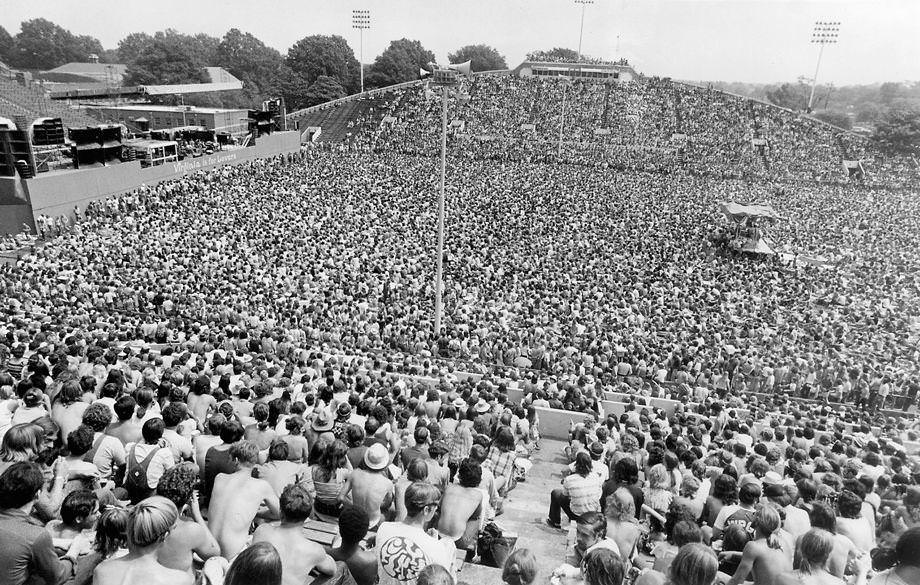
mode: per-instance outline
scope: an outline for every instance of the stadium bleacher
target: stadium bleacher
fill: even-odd
[[[31,121],[44,117],[61,118],[65,127],[81,127],[98,124],[97,120],[82,112],[65,104],[51,100],[39,89],[27,88],[15,80],[8,77],[0,76],[0,116],[6,116],[7,112],[16,115],[27,116]]]

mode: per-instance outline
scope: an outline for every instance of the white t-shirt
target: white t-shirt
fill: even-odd
[[[452,540],[434,538],[420,528],[397,522],[383,522],[378,529],[376,543],[379,585],[415,585],[419,574],[425,567],[431,564],[441,565],[451,572],[455,551],[455,544]]]
[[[171,450],[167,447],[161,447],[158,445],[152,445],[144,443],[129,443],[125,448],[129,465],[133,466],[136,461],[139,466],[154,448],[158,451],[151,461],[146,472],[148,487],[152,489],[156,488],[159,481],[163,474],[169,469],[175,466],[175,461]],[[135,461],[130,460],[133,448],[136,444]]]

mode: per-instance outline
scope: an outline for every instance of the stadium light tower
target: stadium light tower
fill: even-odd
[[[359,30],[360,38],[360,60],[359,64],[360,74],[360,90],[362,94],[364,91],[363,53],[363,31],[370,28],[371,24],[370,10],[353,10],[352,24],[354,28]]]
[[[837,43],[840,25],[840,21],[816,21],[812,35],[811,43],[820,45],[814,77],[812,79],[812,85],[806,111],[811,112],[815,93],[818,74],[824,49],[826,45]]]
[[[441,106],[441,139],[439,189],[438,204],[438,221],[436,271],[434,287],[435,295],[434,335],[439,336],[442,322],[443,304],[443,266],[445,219],[445,190],[448,98],[452,88],[458,87],[460,83],[458,70],[437,68],[434,72],[430,84],[441,88],[442,93]]]
[[[581,54],[583,34],[584,23],[586,6],[589,4],[593,4],[594,0],[575,0],[575,4],[579,4],[582,6],[580,31],[578,49],[578,61],[581,62]]]

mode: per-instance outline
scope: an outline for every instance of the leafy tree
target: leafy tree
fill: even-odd
[[[277,88],[279,72],[283,62],[280,52],[267,46],[252,34],[243,32],[235,28],[226,33],[217,47],[215,65],[223,67],[243,82],[243,90],[240,97],[250,106],[255,106],[265,99],[273,95],[273,90]]]
[[[813,116],[820,120],[838,127],[848,130],[852,128],[852,122],[849,116],[845,113],[833,110],[824,110],[822,111],[814,112]]]
[[[891,106],[894,101],[902,94],[903,88],[901,84],[896,82],[886,82],[881,85],[879,89],[879,98],[882,104]]]
[[[117,57],[120,63],[129,64],[133,62],[144,53],[149,46],[153,43],[153,37],[146,33],[140,32],[130,34],[118,42]]]
[[[578,52],[572,49],[557,47],[550,50],[538,51],[527,54],[527,59],[531,61],[569,62],[577,62],[579,57]]]
[[[11,65],[28,69],[50,69],[74,61],[87,61],[89,54],[94,53],[98,55],[104,52],[99,40],[89,36],[76,36],[69,31],[52,22],[42,18],[38,18],[23,22],[15,39],[16,51],[10,57]]]
[[[434,61],[434,54],[423,47],[418,40],[402,39],[392,41],[386,50],[378,56],[365,78],[365,85],[372,87],[382,87],[394,84],[418,79],[420,68],[427,68],[427,64]]]
[[[297,41],[288,51],[285,62],[291,71],[303,78],[304,83],[311,86],[321,75],[333,78],[350,93],[358,89],[360,72],[358,63],[353,51],[343,37],[336,35],[312,35]]]
[[[320,76],[309,87],[303,96],[303,102],[294,105],[297,108],[309,107],[344,97],[346,94],[344,88],[334,78],[327,76]]]
[[[462,47],[455,52],[448,55],[448,58],[451,63],[462,63],[467,61],[471,61],[471,68],[473,72],[507,69],[507,64],[504,57],[494,48],[483,44],[477,45],[469,45]]]
[[[767,91],[766,95],[769,102],[775,105],[793,110],[804,110],[807,105],[807,87],[801,83],[798,84],[784,83],[778,87]]]
[[[0,26],[0,61],[7,63],[10,61],[15,47],[15,40],[6,29]]]
[[[130,85],[200,83],[208,82],[209,78],[204,69],[207,64],[207,50],[199,38],[180,34],[174,30],[158,31],[151,40],[134,60],[127,63],[127,70],[125,76],[125,84]]]
[[[310,84],[307,83],[303,77],[296,73],[285,64],[281,64],[273,86],[268,89],[269,95],[280,95],[284,98],[288,111],[293,111],[305,106],[301,105],[307,102],[306,95]]]
[[[872,138],[882,149],[892,153],[911,154],[916,155],[920,150],[920,109],[906,109],[894,108],[887,111],[878,122]]]

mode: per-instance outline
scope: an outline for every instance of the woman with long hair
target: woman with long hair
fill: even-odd
[[[692,543],[682,546],[671,563],[669,571],[669,585],[711,585],[716,577],[718,569],[718,561],[716,555],[712,549],[700,543]]]
[[[307,463],[309,454],[309,448],[307,439],[303,436],[302,432],[306,425],[305,419],[301,416],[297,415],[289,416],[285,421],[285,426],[288,433],[280,437],[288,446],[288,453],[287,460],[300,463]]]
[[[728,585],[738,585],[748,579],[748,575],[753,574],[755,584],[772,583],[777,575],[792,570],[792,550],[784,550],[785,545],[780,533],[782,520],[778,509],[772,505],[766,504],[758,507],[754,515],[752,526],[755,531],[755,538],[746,544],[738,567],[734,574],[728,582]]]
[[[34,462],[38,460],[40,454],[44,447],[44,430],[41,426],[34,423],[25,423],[11,426],[0,442],[0,474],[13,464],[19,462],[30,461]]]
[[[280,556],[276,548],[268,542],[259,542],[251,545],[242,551],[234,560],[223,579],[223,585],[281,585],[282,579],[282,564]]]
[[[347,457],[348,448],[340,439],[327,444],[319,464],[311,466],[306,476],[307,488],[314,497],[313,513],[319,519],[326,522],[336,522],[341,510],[345,506],[338,499],[351,473]]]
[[[127,547],[127,528],[129,517],[129,511],[125,508],[113,506],[105,509],[97,520],[93,552],[81,559],[77,567],[73,585],[92,585],[93,574],[96,567],[107,559],[125,556],[128,552]]]
[[[597,548],[586,554],[582,562],[581,571],[584,585],[622,585],[626,572],[627,565],[619,555],[607,548]]]
[[[155,393],[149,388],[144,387],[139,389],[135,392],[134,397],[136,404],[135,416],[133,422],[137,425],[142,427],[145,422],[152,418],[156,418],[160,416],[160,406],[157,401]]]
[[[270,410],[269,405],[264,402],[259,402],[254,405],[253,412],[253,416],[256,422],[246,427],[244,436],[244,440],[252,441],[258,446],[260,451],[268,449],[277,435],[275,431],[270,426],[269,418]]]
[[[738,500],[738,495],[737,480],[732,476],[725,474],[721,474],[716,479],[713,486],[713,491],[712,495],[708,497],[700,520],[710,526],[714,526],[719,513],[724,506],[735,504]]]
[[[514,478],[516,455],[514,434],[509,427],[500,427],[487,454],[487,460],[491,465],[491,469],[495,477],[495,486],[502,498],[514,487]]]
[[[636,517],[636,509],[634,497],[627,488],[621,487],[607,498],[605,513],[607,520],[607,536],[616,542],[624,562],[630,563],[635,556],[638,542],[642,532]]]
[[[505,584],[510,585],[530,585],[535,581],[537,572],[537,562],[533,553],[525,548],[514,550],[507,558],[504,564],[502,572],[502,579]]]
[[[83,395],[83,390],[78,380],[71,380],[63,384],[61,390],[55,398],[52,405],[51,414],[52,419],[60,428],[61,438],[64,442],[70,433],[82,424],[82,416],[90,404],[82,401]]]

